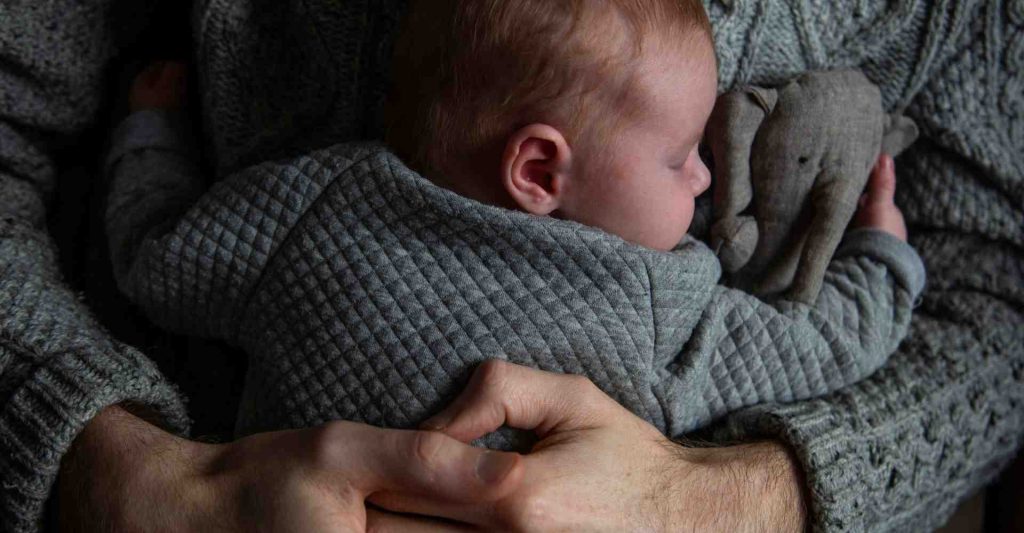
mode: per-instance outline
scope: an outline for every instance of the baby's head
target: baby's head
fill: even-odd
[[[632,242],[667,251],[681,240],[692,221],[694,198],[707,188],[711,177],[698,154],[698,145],[716,97],[717,72],[708,20],[699,0],[420,0],[413,3],[403,36],[396,45],[392,91],[387,108],[387,141],[410,166],[441,185],[482,202],[572,220],[603,229]]]

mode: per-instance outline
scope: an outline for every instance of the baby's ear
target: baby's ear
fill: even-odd
[[[508,194],[520,209],[535,215],[548,215],[560,207],[571,162],[571,150],[564,136],[555,128],[542,124],[532,124],[517,131],[509,138],[502,161],[502,184]]]

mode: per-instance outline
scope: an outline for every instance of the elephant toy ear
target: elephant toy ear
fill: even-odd
[[[892,156],[896,156],[900,154],[915,142],[919,136],[919,130],[915,122],[911,119],[902,115],[894,114],[886,115],[885,128],[882,144],[882,151]]]

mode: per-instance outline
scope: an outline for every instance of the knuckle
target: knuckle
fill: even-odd
[[[487,361],[480,366],[478,370],[480,387],[483,392],[488,392],[497,390],[501,388],[507,379],[508,374],[511,369],[511,364],[502,360],[493,359]]]
[[[310,441],[310,452],[309,459],[313,465],[320,467],[333,464],[340,455],[344,453],[344,449],[348,438],[350,438],[351,423],[345,422],[329,422],[313,430]]]
[[[509,365],[511,364],[506,361],[498,359],[491,359],[481,364],[478,371],[481,374],[483,382],[488,383],[503,379],[508,370]]]
[[[414,438],[410,441],[413,448],[412,452],[412,456],[416,458],[419,468],[429,477],[433,477],[442,467],[442,454],[444,446],[447,444],[447,438],[439,432],[420,431],[414,432]]]

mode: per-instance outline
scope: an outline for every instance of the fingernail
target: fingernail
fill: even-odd
[[[894,160],[891,156],[887,155],[886,154],[884,164],[887,170],[894,170]]]
[[[488,451],[481,455],[478,461],[476,472],[478,477],[486,483],[491,484],[497,483],[504,479],[515,465],[518,459],[517,454]]]

